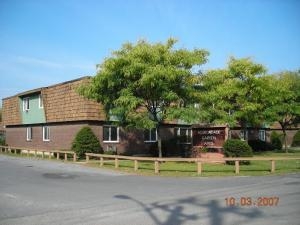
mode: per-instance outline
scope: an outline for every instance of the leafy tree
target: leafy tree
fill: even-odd
[[[297,147],[300,146],[300,130],[298,130],[294,136],[293,139],[292,145],[293,147]]]
[[[299,123],[300,119],[300,75],[299,71],[295,72],[286,71],[269,77],[269,87],[270,93],[265,99],[266,102],[268,102],[268,107],[266,107],[265,114],[266,119],[272,122],[276,121],[280,124],[283,134],[283,144],[287,153],[286,131],[288,128]]]
[[[262,78],[266,70],[263,65],[252,62],[249,58],[244,58],[240,59],[230,58],[227,69],[217,70],[210,70],[200,78],[202,86],[200,93],[200,102],[202,102],[201,110],[206,110],[210,116],[208,122],[217,123],[226,123],[233,126],[239,124],[244,129],[246,129],[247,125],[258,126],[263,122],[263,110],[265,105],[264,100],[265,93],[264,88],[264,83]]]
[[[271,133],[270,140],[271,138],[271,143],[274,149],[278,150],[282,150],[282,140],[281,142],[282,137],[280,136],[283,136],[279,134],[275,131],[272,131]]]
[[[187,122],[197,118],[198,115],[192,107],[186,107],[195,99],[194,90],[194,74],[195,66],[199,66],[207,61],[208,52],[201,49],[188,50],[183,48],[178,49],[174,47],[176,40],[169,38],[166,43],[157,43],[153,44],[149,43],[144,40],[139,41],[135,44],[129,43],[124,44],[120,50],[113,52],[111,57],[105,59],[103,63],[98,66],[98,72],[89,85],[81,88],[79,92],[89,98],[96,100],[104,105],[108,117],[113,115],[123,126],[148,129],[157,127],[158,132],[158,142],[159,156],[162,157],[161,144],[161,137],[159,129],[163,121],[169,119],[182,118]]]
[[[84,154],[87,153],[102,153],[103,151],[98,139],[93,132],[90,127],[83,127],[77,134],[72,144],[72,149],[77,155],[80,158],[84,157]]]

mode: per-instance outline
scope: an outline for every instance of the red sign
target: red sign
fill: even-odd
[[[193,131],[193,146],[212,147],[222,147],[225,141],[225,128],[194,128]]]

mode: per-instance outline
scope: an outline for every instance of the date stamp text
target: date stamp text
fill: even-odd
[[[240,197],[227,197],[225,198],[225,202],[226,206],[235,206],[235,207],[239,206],[252,207],[250,206],[261,207],[267,207],[278,206],[279,202],[279,197],[275,196],[254,197],[242,196]]]

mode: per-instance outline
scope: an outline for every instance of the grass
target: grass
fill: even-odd
[[[197,174],[197,168],[195,163],[181,162],[165,162],[160,164],[160,175],[165,176],[192,176],[190,177],[199,176],[236,176],[235,171],[234,165],[214,164],[202,164],[202,174],[200,175]],[[276,168],[275,173],[271,173],[271,161],[252,161],[250,165],[240,165],[240,172],[238,176],[259,176],[263,175],[284,174],[298,172],[300,172],[300,160],[291,160],[285,161],[279,160],[275,162],[276,164]],[[138,171],[134,171],[134,165],[133,161],[127,160],[119,160],[119,168],[115,169],[114,162],[113,160],[105,161],[105,162],[103,167],[116,170],[125,172],[138,174],[145,175],[155,175],[154,170],[154,162],[139,162],[139,166]],[[300,149],[298,150],[290,150],[290,153],[278,152],[264,152],[255,154],[254,156],[267,157],[281,157],[285,156],[294,157],[300,157]],[[98,167],[99,165],[99,160],[91,160],[88,164],[89,166]]]
[[[235,171],[234,165],[214,164],[202,164],[202,174],[200,175],[197,174],[197,168],[196,163],[182,162],[165,162],[160,164],[160,175],[163,176],[188,177],[207,176],[236,176]],[[270,173],[271,163],[268,161],[252,161],[250,165],[240,165],[240,172],[238,176],[257,176],[279,174],[284,174],[291,173],[300,172],[300,160],[292,160],[284,161],[278,160],[280,161],[276,161],[276,168],[275,173]],[[138,166],[139,166],[138,171],[134,171],[134,162],[129,160],[119,160],[119,168],[115,169],[114,160],[105,161],[103,168],[111,169],[134,174],[145,175],[155,175],[154,170],[154,162],[139,161]],[[263,152],[257,153],[253,156],[266,157],[300,157],[300,149],[289,149],[289,154],[282,151]],[[87,166],[95,167],[99,167],[99,160],[90,160]],[[27,157],[26,154],[21,155],[19,154],[4,154],[9,155],[16,157]],[[42,159],[39,154],[37,158]],[[45,156],[45,159],[48,160],[48,156]],[[56,159],[52,157],[52,160],[56,160]],[[32,154],[31,157],[35,157]],[[71,162],[70,158],[68,162]]]

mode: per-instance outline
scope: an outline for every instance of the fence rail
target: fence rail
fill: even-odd
[[[195,169],[200,176],[203,169],[203,164],[208,163],[224,163],[228,161],[234,162],[235,171],[236,175],[240,173],[240,161],[270,161],[270,172],[274,173],[276,169],[276,161],[300,160],[300,157],[254,157],[232,158],[170,158],[143,157],[122,156],[118,155],[95,154],[93,153],[86,153],[86,162],[90,162],[89,161],[91,157],[98,158],[100,161],[100,166],[104,166],[105,160],[103,159],[113,159],[115,168],[119,168],[119,160],[129,160],[134,162],[134,171],[138,171],[139,167],[139,162],[146,161],[153,162],[154,166],[154,171],[157,175],[160,171],[160,162],[186,162],[195,163],[196,167]],[[56,158],[59,159],[60,155],[64,155],[64,160],[67,161],[68,159],[68,155],[70,155],[74,162],[77,161],[77,157],[76,153],[72,151],[54,150],[49,150],[26,148],[7,146],[0,146],[0,153],[25,154],[29,156],[33,154],[35,158],[39,153],[43,159],[47,153],[49,159],[54,158],[54,154],[56,154]]]
[[[154,163],[154,171],[157,175],[160,170],[160,162],[191,162],[196,164],[196,169],[198,174],[201,175],[202,171],[203,164],[208,163],[224,163],[228,161],[235,162],[235,173],[238,174],[240,173],[240,161],[270,161],[270,172],[273,173],[275,172],[276,166],[275,162],[281,160],[300,160],[300,157],[254,157],[232,158],[224,158],[220,159],[206,158],[165,158],[143,157],[120,156],[118,155],[108,155],[102,154],[86,153],[86,162],[90,162],[89,161],[91,157],[100,158],[100,166],[104,166],[104,159],[113,159],[115,168],[119,168],[119,160],[129,160],[134,161],[134,171],[138,171],[138,165],[139,161],[150,161]]]
[[[0,146],[0,152],[3,153],[21,154],[25,154],[29,157],[32,153],[36,158],[38,154],[41,154],[42,158],[45,158],[45,153],[47,153],[49,159],[54,158],[54,153],[56,153],[56,158],[59,159],[60,157],[60,155],[64,155],[64,160],[67,161],[68,159],[68,155],[72,155],[70,156],[72,157],[74,162],[77,161],[77,157],[76,153],[72,151],[54,150],[37,149],[27,148],[16,147],[8,146]]]

